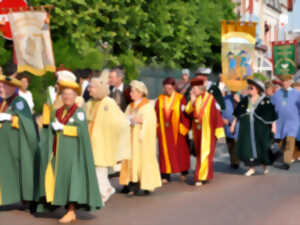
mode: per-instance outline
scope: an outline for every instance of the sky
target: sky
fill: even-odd
[[[294,4],[294,8],[290,18],[289,25],[290,25],[292,29],[300,29],[300,0],[296,0]]]

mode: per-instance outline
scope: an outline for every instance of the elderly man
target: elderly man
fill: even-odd
[[[127,106],[130,102],[130,87],[124,84],[123,81],[125,74],[123,70],[119,68],[112,69],[109,75],[110,95],[110,97],[114,99],[120,107],[123,112],[125,111]]]
[[[189,77],[190,79],[190,73],[189,69],[183,69],[182,72],[182,79],[177,82],[176,85],[176,91],[184,96],[185,96],[186,99],[189,100],[189,93],[191,88],[190,86],[190,82]]]
[[[24,99],[18,96],[17,88],[21,88],[21,82],[17,79],[1,75],[0,76],[0,95],[1,99],[0,106],[0,141],[1,145],[0,150],[0,205],[7,205],[20,202],[26,202],[34,200],[37,183],[36,182],[36,174],[34,162],[38,154],[38,140],[36,131],[30,108]]]
[[[195,71],[195,76],[204,81],[206,88],[207,91],[213,95],[216,100],[217,101],[219,110],[224,110],[225,108],[225,104],[224,99],[221,92],[217,86],[215,85],[210,81],[208,81],[208,77],[211,73],[211,69],[209,68],[200,68],[202,67],[198,68],[196,72]]]
[[[196,155],[197,162],[196,164],[194,180],[195,180],[195,186],[200,186],[204,183],[213,178],[213,160],[216,144],[217,139],[225,139],[225,134],[223,126],[223,121],[222,116],[220,112],[217,108],[217,103],[213,95],[206,91],[205,81],[199,77],[195,77],[191,82],[192,89],[191,92],[191,99],[185,108],[185,112],[191,115],[193,119],[192,127],[193,131],[194,143]]]
[[[74,80],[75,75],[69,72],[71,76],[65,75],[63,79],[59,79],[58,84],[61,91],[61,96],[63,105],[55,111],[55,118],[43,119],[52,123],[45,125],[41,135],[41,166],[40,187],[39,198],[45,198],[46,203],[38,205],[38,211],[42,212],[48,208],[52,209],[56,207],[63,206],[67,208],[67,213],[58,221],[61,223],[69,223],[76,220],[75,208],[83,208],[87,210],[94,210],[98,209],[103,205],[99,191],[91,146],[87,123],[84,111],[75,103],[77,96],[81,94],[80,87]]]

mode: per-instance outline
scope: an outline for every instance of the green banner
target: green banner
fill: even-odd
[[[273,47],[273,61],[274,73],[276,76],[283,75],[293,75],[297,72],[296,65],[296,61],[295,57],[296,47],[294,43],[292,44],[277,44],[279,45],[274,44]]]

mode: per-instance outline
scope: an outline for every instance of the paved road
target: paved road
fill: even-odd
[[[228,168],[228,157],[223,150],[219,146],[216,159],[215,166],[216,171],[214,180],[210,183],[201,187],[196,187],[180,182],[177,176],[174,177],[174,181],[162,187],[150,196],[129,198],[121,194],[116,194],[110,199],[105,208],[95,213],[89,213],[81,211],[78,212],[79,220],[73,224],[92,225],[194,225],[192,224],[202,225],[300,225],[300,163],[295,163],[289,172],[283,171],[272,168],[269,174],[265,176],[261,175],[262,171],[261,169],[257,175],[250,177],[241,176],[245,169],[243,168],[238,171],[233,171]],[[59,218],[64,212],[62,208],[51,214],[34,217],[26,212],[14,209],[9,211],[0,211],[0,225],[48,225],[57,223],[56,218]],[[188,180],[191,181],[192,177],[191,175]],[[117,179],[113,181],[117,185]]]

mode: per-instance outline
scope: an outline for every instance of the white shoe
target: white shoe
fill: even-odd
[[[199,186],[198,187],[203,185],[203,183],[199,181],[195,183],[195,186]]]
[[[254,169],[250,169],[243,175],[248,176],[253,176],[251,175],[255,174],[255,170]]]
[[[264,176],[265,175],[269,173],[269,169],[267,168],[265,168],[263,174],[264,172]]]

